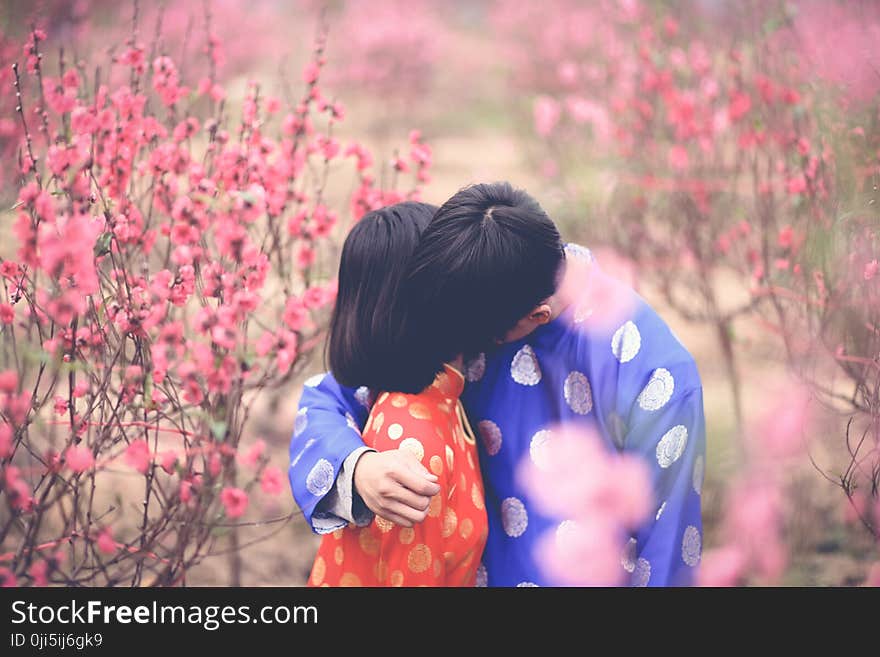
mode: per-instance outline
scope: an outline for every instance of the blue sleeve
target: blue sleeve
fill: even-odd
[[[360,434],[368,416],[369,394],[366,388],[353,389],[340,385],[330,373],[315,376],[306,381],[299,405],[290,446],[289,480],[294,498],[315,533],[326,533],[346,524],[345,520],[336,517],[328,518],[326,513],[321,511],[319,504],[335,485],[340,468],[348,455],[364,445]]]
[[[694,583],[702,548],[701,491],[705,462],[706,445],[705,426],[701,387],[692,387],[697,374],[689,368],[670,367],[655,370],[639,397],[631,415],[624,446],[626,452],[641,454],[650,468],[655,504],[648,520],[630,540],[623,558],[624,567],[631,573],[631,584],[638,586],[688,586]],[[677,388],[685,388],[664,402],[663,387],[655,381],[659,378],[666,379],[666,390],[670,388],[669,381],[674,379]]]

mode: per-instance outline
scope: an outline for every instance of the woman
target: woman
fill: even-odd
[[[406,267],[423,231],[437,208],[426,204],[405,202],[366,214],[347,237],[340,262],[338,295],[330,326],[329,359],[333,375],[344,385],[364,385],[379,393],[362,434],[366,445],[380,451],[402,449],[412,452],[437,478],[441,491],[431,499],[426,520],[413,527],[402,527],[378,517],[367,527],[345,527],[323,537],[308,583],[313,586],[473,586],[488,532],[488,527],[475,440],[459,401],[464,385],[460,355],[445,363],[429,344],[419,344],[420,318],[413,316],[411,298],[419,292],[404,283]]]

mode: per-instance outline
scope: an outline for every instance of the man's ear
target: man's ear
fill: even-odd
[[[528,316],[530,320],[540,325],[546,324],[550,321],[552,314],[552,310],[549,304],[544,303],[539,305],[532,309]]]

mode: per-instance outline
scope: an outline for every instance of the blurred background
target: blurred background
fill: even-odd
[[[113,59],[136,28],[139,40],[177,60],[182,76],[194,81],[206,74],[206,34],[215,33],[223,47],[216,73],[232,99],[244,97],[248,80],[259,80],[265,92],[290,102],[302,87],[301,74],[319,30],[328,33],[322,92],[346,107],[335,137],[367,144],[390,177],[403,136],[417,128],[433,153],[433,166],[422,199],[439,204],[467,183],[505,180],[528,190],[558,223],[565,239],[594,248],[601,264],[626,277],[660,313],[696,358],[703,379],[708,442],[703,502],[706,550],[730,543],[732,506],[742,503],[733,486],[765,434],[770,441],[791,400],[799,397],[789,380],[809,391],[810,421],[802,424],[802,451],[787,465],[780,519],[785,562],[752,582],[792,585],[860,585],[868,580],[877,557],[877,406],[876,250],[880,66],[880,8],[875,2],[642,1],[392,0],[213,0],[209,2],[11,1],[0,2],[0,60],[5,68],[18,55],[32,21],[47,31],[47,61],[59,47],[85,67]],[[306,580],[318,541],[300,517],[266,526],[242,527],[243,585],[302,585]],[[301,380],[260,399],[247,431],[266,440],[275,463],[285,469]],[[15,157],[14,98],[7,74],[0,103],[0,145],[6,170]],[[210,556],[188,575],[188,585],[227,585],[228,560]],[[1,173],[0,199],[5,209],[16,200],[12,177]],[[350,194],[356,178],[340,175],[331,194]],[[759,503],[747,511],[752,523],[776,512]],[[324,369],[318,351],[300,378]],[[285,514],[293,502],[282,494],[273,513]],[[352,219],[343,217],[338,233],[340,243]]]

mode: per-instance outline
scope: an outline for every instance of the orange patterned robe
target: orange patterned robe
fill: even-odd
[[[372,408],[363,436],[365,444],[378,450],[407,449],[417,456],[425,467],[438,476],[441,490],[431,501],[426,520],[410,529],[377,517],[366,527],[349,526],[324,536],[309,578],[310,586],[473,586],[488,532],[483,490],[475,441],[459,400],[465,378],[455,369],[447,365],[431,385],[419,394],[383,393]]]

